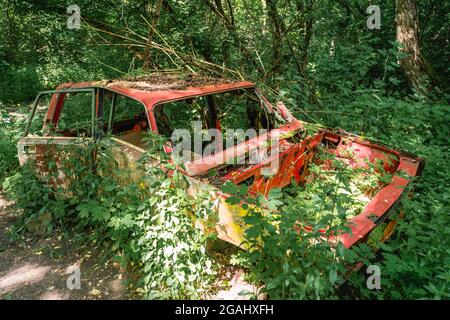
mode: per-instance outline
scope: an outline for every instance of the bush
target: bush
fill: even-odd
[[[114,159],[110,146],[100,144],[88,145],[81,143],[77,145],[58,149],[52,152],[52,157],[61,156],[61,163],[56,163],[49,158],[48,163],[49,175],[36,175],[34,165],[25,166],[20,172],[8,180],[8,192],[10,197],[16,200],[17,207],[23,210],[22,218],[15,228],[16,232],[44,230],[41,235],[54,231],[69,230],[102,244],[123,264],[134,266],[133,270],[139,275],[138,289],[146,298],[157,299],[174,299],[201,298],[213,280],[214,268],[213,262],[205,250],[207,238],[194,224],[195,218],[203,218],[211,213],[207,195],[200,194],[194,199],[186,194],[187,181],[169,163],[163,162],[161,166],[148,165],[151,157],[146,157],[134,168],[120,167]],[[98,153],[98,162],[92,163],[92,152],[94,148]],[[166,174],[167,167],[175,170],[171,177]],[[45,224],[40,228],[35,226],[40,224]]]
[[[5,178],[13,174],[17,169],[19,165],[17,155],[17,148],[16,144],[22,132],[24,126],[23,121],[17,119],[11,116],[6,112],[0,109],[0,189],[2,183]]]
[[[357,261],[354,256],[349,256],[347,251],[341,243],[334,244],[327,240],[332,236],[337,237],[350,229],[346,220],[360,213],[364,206],[358,198],[364,192],[356,190],[358,181],[361,189],[367,187],[358,180],[361,172],[350,168],[330,154],[318,150],[317,159],[332,161],[333,169],[325,169],[319,165],[311,163],[308,170],[315,176],[313,180],[300,186],[294,183],[282,190],[272,189],[267,199],[261,196],[246,199],[244,206],[248,208],[248,214],[243,218],[248,227],[244,244],[249,250],[239,254],[235,261],[248,268],[250,280],[260,286],[270,299],[338,299],[336,288],[344,283],[349,267]],[[248,193],[246,188],[227,184],[223,190],[236,195]],[[239,202],[240,198],[230,197],[227,201],[231,203]]]

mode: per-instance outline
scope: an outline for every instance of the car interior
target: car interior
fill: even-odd
[[[201,124],[201,134],[206,135],[208,129],[219,129],[225,134],[226,129],[269,129],[273,127],[273,120],[262,105],[260,101],[253,91],[243,90],[237,90],[219,94],[190,98],[182,100],[169,102],[155,106],[154,110],[158,133],[163,136],[169,141],[175,129],[187,129],[193,138],[194,132],[198,132],[198,123]],[[123,95],[106,90],[100,89],[97,96],[98,104],[98,126],[102,128],[103,133],[109,133],[114,137],[143,149],[146,147],[146,134],[150,129],[147,113],[142,103]],[[64,94],[56,125],[53,131],[57,135],[71,137],[89,135],[92,127],[92,93],[84,92]],[[208,145],[212,141],[203,141],[202,150]]]

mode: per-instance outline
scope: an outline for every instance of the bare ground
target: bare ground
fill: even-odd
[[[101,250],[94,244],[81,244],[74,239],[67,239],[58,234],[47,238],[37,239],[33,237],[15,240],[11,239],[9,232],[18,215],[13,208],[13,203],[5,199],[0,190],[0,300],[4,299],[25,300],[33,299],[48,300],[119,299],[141,299],[132,286],[127,273],[116,263],[103,257]],[[220,266],[218,276],[211,291],[205,295],[204,299],[233,300],[240,300],[249,299],[249,294],[243,296],[243,292],[252,293],[256,297],[258,289],[244,280],[246,272],[229,264],[229,255],[237,249],[224,243],[225,247],[219,250],[217,262]],[[80,288],[69,289],[67,284],[68,278],[74,275],[78,267],[80,272]],[[14,118],[22,118],[26,115],[14,108],[8,113]],[[190,78],[186,81],[200,81],[207,82],[213,78]],[[224,79],[215,79],[217,83],[231,81]],[[258,297],[264,299],[264,295]],[[144,81],[149,79],[138,79]]]
[[[48,299],[55,300],[78,299],[128,299],[133,298],[133,291],[125,285],[126,279],[125,274],[116,263],[109,260],[103,261],[101,252],[92,245],[81,245],[74,240],[64,239],[60,236],[36,240],[31,238],[22,240],[12,241],[8,233],[16,217],[11,209],[13,203],[9,202],[0,193],[0,299],[37,299],[44,300]],[[68,278],[76,273],[76,267],[80,272],[80,289],[74,288],[76,281],[69,281],[70,290],[67,284]]]
[[[137,299],[141,298],[132,287],[131,281],[127,281],[127,274],[118,264],[105,258],[101,251],[93,244],[81,244],[74,239],[67,239],[58,234],[47,238],[37,239],[33,237],[21,239],[12,240],[9,232],[18,215],[14,213],[12,202],[6,200],[0,192],[0,299],[29,300],[65,300],[104,299]],[[257,292],[256,288],[244,281],[244,271],[228,265],[221,268],[213,291],[206,295],[204,299],[233,300],[249,299],[242,292]],[[80,272],[80,289],[73,288],[74,282],[69,280],[70,276],[72,280],[78,267]]]

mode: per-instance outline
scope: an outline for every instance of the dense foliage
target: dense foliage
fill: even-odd
[[[67,163],[67,169],[80,178],[71,187],[71,198],[64,191],[53,193],[47,183],[39,180],[26,168],[18,172],[16,144],[24,125],[22,119],[14,113],[29,105],[38,90],[53,88],[62,82],[96,80],[146,72],[143,68],[160,70],[173,69],[202,71],[236,77],[240,75],[256,82],[273,102],[282,101],[302,120],[348,131],[378,140],[422,157],[426,164],[422,177],[415,182],[411,198],[405,198],[399,210],[405,214],[391,240],[379,246],[376,254],[370,246],[363,245],[349,251],[305,240],[316,235],[310,232],[299,238],[293,231],[299,200],[312,212],[318,203],[308,203],[305,194],[282,197],[275,192],[269,200],[258,199],[256,204],[281,209],[285,215],[263,215],[257,210],[249,214],[250,240],[258,248],[238,255],[232,260],[248,270],[249,280],[264,285],[269,298],[364,298],[389,299],[450,298],[450,232],[449,151],[450,123],[448,83],[450,54],[448,39],[450,3],[436,0],[416,1],[422,53],[426,58],[432,83],[428,92],[417,92],[409,83],[398,61],[404,56],[396,39],[395,1],[383,0],[378,3],[381,8],[381,29],[368,30],[366,8],[373,2],[364,0],[323,1],[305,0],[210,0],[192,1],[178,0],[130,1],[108,0],[94,1],[78,0],[82,18],[80,30],[67,28],[67,7],[72,1],[59,0],[26,2],[18,0],[2,0],[0,16],[0,181],[23,212],[23,219],[16,232],[31,231],[38,234],[67,229],[109,246],[124,263],[133,263],[140,278],[139,286],[148,298],[199,298],[213,281],[214,262],[204,249],[205,237],[194,228],[188,214],[207,214],[208,206],[185,195],[181,176],[157,179],[148,174],[149,181],[122,185],[116,180],[93,175],[86,161]],[[382,290],[367,290],[365,266],[344,283],[345,267],[355,261],[379,265],[382,273]],[[320,205],[335,206],[345,200],[325,198]],[[116,170],[106,154],[103,170]],[[32,227],[42,220],[49,221],[43,231]],[[116,174],[128,178],[129,172],[121,171]],[[315,193],[327,193],[316,185]],[[259,247],[261,241],[272,245]]]
[[[206,254],[205,246],[207,237],[192,225],[192,214],[201,217],[209,215],[210,207],[206,197],[199,193],[195,199],[185,193],[181,185],[186,184],[184,176],[176,173],[171,177],[166,176],[167,170],[173,168],[162,160],[163,169],[159,166],[146,166],[147,160],[143,159],[141,165],[132,168],[120,166],[113,157],[111,146],[94,144],[79,141],[79,144],[66,148],[58,148],[52,152],[52,157],[56,154],[63,156],[64,160],[60,164],[50,159],[48,164],[49,171],[46,175],[36,174],[35,162],[31,162],[19,172],[5,180],[3,185],[10,197],[16,200],[16,207],[24,212],[16,224],[15,233],[17,237],[24,232],[30,232],[37,236],[64,231],[67,236],[74,233],[82,236],[85,241],[90,241],[107,248],[124,267],[128,265],[134,266],[131,271],[138,277],[138,292],[149,298],[169,299],[200,298],[205,296],[204,286],[213,282],[214,268],[211,258]],[[95,175],[93,170],[92,149],[98,150]],[[55,180],[60,182],[57,188],[53,188]],[[136,171],[143,173],[137,178]],[[155,157],[153,153],[147,159]]]

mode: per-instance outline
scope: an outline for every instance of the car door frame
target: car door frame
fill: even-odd
[[[98,91],[97,88],[78,88],[76,89],[65,89],[49,90],[38,92],[33,104],[30,116],[23,134],[17,145],[18,151],[18,156],[20,165],[24,164],[28,161],[29,155],[28,148],[32,146],[36,147],[39,145],[69,145],[74,143],[80,137],[64,137],[56,136],[50,132],[50,135],[38,136],[29,136],[29,131],[33,120],[36,114],[37,107],[40,100],[44,95],[48,94],[52,95],[42,126],[43,131],[47,125],[49,120],[54,123],[55,112],[61,98],[65,99],[65,96],[61,96],[61,94],[74,93],[87,92],[92,94],[91,109],[91,135],[87,139],[93,140],[95,137],[95,127],[97,96]],[[50,119],[49,116],[49,112],[53,112]],[[56,93],[57,97],[55,101],[53,101]],[[62,103],[64,105],[64,99]]]

